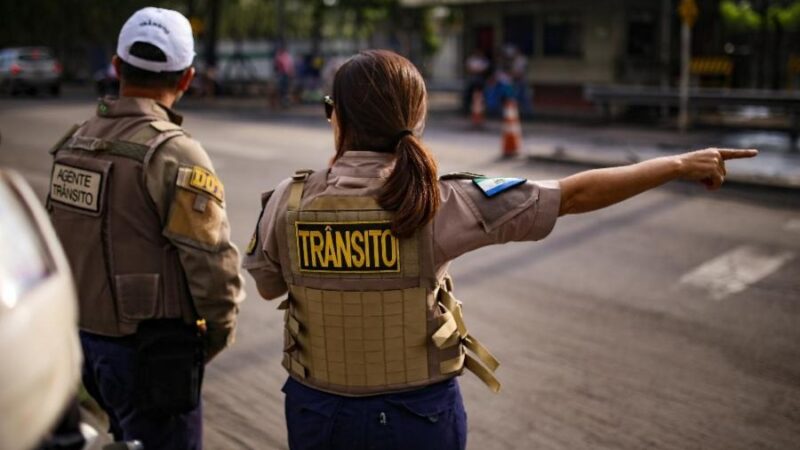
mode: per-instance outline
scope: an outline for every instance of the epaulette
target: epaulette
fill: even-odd
[[[445,174],[439,176],[440,180],[466,179],[470,180],[478,178],[485,177],[484,175],[470,172],[453,172]]]

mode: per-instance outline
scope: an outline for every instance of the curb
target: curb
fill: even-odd
[[[643,157],[638,154],[631,152],[624,155],[612,156],[600,154],[589,155],[573,153],[561,146],[550,149],[528,149],[524,156],[530,162],[546,162],[568,164],[591,168],[600,168],[627,165],[648,159],[657,155]],[[777,188],[792,191],[800,191],[800,176],[795,177],[778,174],[767,174],[736,171],[727,175],[725,183],[731,183],[771,188]]]

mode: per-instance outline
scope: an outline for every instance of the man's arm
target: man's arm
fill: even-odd
[[[233,342],[239,303],[243,300],[243,279],[239,273],[239,252],[230,239],[230,228],[224,206],[224,187],[219,182],[218,191],[214,193],[216,179],[210,159],[198,143],[188,137],[177,137],[169,141],[158,150],[146,170],[147,185],[164,224],[163,234],[177,248],[182,267],[196,312],[207,323],[207,359],[209,360]],[[194,170],[214,180],[206,182],[207,190],[195,188],[190,184]]]
[[[603,208],[617,203],[672,180],[683,179],[702,182],[711,190],[719,189],[724,180],[726,173],[724,161],[729,159],[748,158],[756,156],[758,150],[740,150],[711,148],[679,155],[657,158],[626,166],[591,170],[579,173],[560,180],[562,197],[559,215],[583,213]]]

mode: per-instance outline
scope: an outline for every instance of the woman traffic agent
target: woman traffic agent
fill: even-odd
[[[456,377],[467,369],[496,392],[500,386],[493,373],[499,362],[466,328],[460,302],[455,298],[447,271],[450,260],[480,247],[512,241],[535,241],[548,236],[558,216],[601,209],[677,178],[704,181],[712,190],[720,187],[725,176],[725,159],[756,156],[756,150],[709,149],[651,160],[628,166],[586,171],[558,181],[534,182],[511,178],[488,178],[466,173],[438,176],[434,157],[421,140],[426,114],[426,89],[422,76],[409,60],[389,51],[363,51],[350,59],[336,72],[332,95],[324,101],[335,134],[336,152],[329,169],[299,172],[262,197],[264,208],[244,262],[266,300],[289,294],[278,308],[285,311],[283,365],[290,374],[283,389],[290,449],[464,449],[466,445],[466,416]]]

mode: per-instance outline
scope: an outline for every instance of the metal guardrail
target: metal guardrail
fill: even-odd
[[[800,92],[713,88],[694,88],[689,91],[689,108],[713,106],[762,106],[782,109],[790,116],[790,122],[788,132],[790,136],[790,149],[796,149],[800,132]],[[680,101],[678,88],[665,88],[653,86],[597,85],[585,85],[584,90],[584,99],[603,106],[614,104],[621,104],[641,106],[678,106]]]

